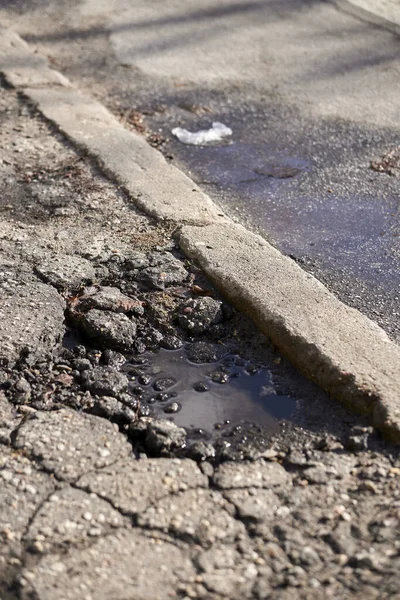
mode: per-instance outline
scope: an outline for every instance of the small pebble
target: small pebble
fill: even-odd
[[[134,393],[136,395],[142,395],[144,393],[144,389],[143,388],[139,386],[136,386],[132,388],[132,393]]]
[[[143,374],[138,377],[138,381],[141,385],[148,386],[152,379],[153,378],[149,375]]]
[[[170,393],[166,392],[161,392],[163,393],[160,393],[155,396],[156,400],[160,402],[164,402],[173,397],[175,397],[178,395],[174,392]]]
[[[139,416],[141,417],[145,417],[149,416],[151,411],[150,410],[149,406],[144,405],[142,404],[139,409]]]
[[[229,374],[228,374],[223,371],[216,371],[210,375],[213,382],[221,384],[226,384],[229,380]]]
[[[181,405],[177,402],[173,402],[164,407],[164,412],[167,413],[176,413],[180,411],[181,407]]]
[[[199,382],[194,385],[194,390],[201,393],[202,392],[206,392],[210,389],[208,385],[202,382]]]
[[[165,378],[160,378],[155,381],[153,385],[153,389],[160,392],[164,391],[175,385],[177,383],[175,379],[173,378],[167,377],[163,377]]]

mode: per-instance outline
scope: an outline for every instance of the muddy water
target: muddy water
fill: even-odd
[[[133,391],[140,394],[143,403],[148,405],[152,415],[166,417],[174,421],[177,425],[192,429],[200,429],[209,434],[228,424],[233,426],[245,422],[257,424],[274,431],[279,420],[289,419],[294,415],[296,408],[295,399],[277,394],[271,374],[265,366],[255,365],[243,360],[238,356],[228,355],[216,363],[196,364],[188,361],[184,348],[177,351],[160,350],[157,354],[148,354],[139,359],[140,363],[134,359],[124,367],[131,376],[131,386]],[[177,412],[168,412],[177,408]]]

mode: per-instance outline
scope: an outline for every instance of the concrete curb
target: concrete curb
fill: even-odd
[[[391,341],[382,329],[359,312],[343,304],[316,279],[302,270],[295,262],[284,256],[262,238],[235,224],[224,224],[205,227],[184,227],[180,233],[179,242],[184,252],[197,261],[211,280],[236,307],[248,313],[261,329],[293,364],[332,395],[354,410],[371,416],[373,424],[394,441],[400,442],[400,381],[399,377],[400,347]]]
[[[382,0],[327,0],[331,3],[333,2],[339,10],[368,22],[385,28],[398,35],[400,35],[400,18],[387,8]],[[400,9],[398,9],[399,13],[400,15]]]
[[[28,86],[39,87],[45,87],[51,85],[62,86],[66,87],[70,86],[69,80],[56,70],[50,68],[46,59],[32,52],[26,42],[13,32],[0,26],[0,69],[9,85],[15,88],[23,88]]]
[[[43,115],[57,126],[69,139],[96,159],[103,171],[117,182],[132,198],[140,209],[157,219],[205,225],[214,221],[226,219],[219,209],[201,190],[192,180],[174,166],[168,163],[160,152],[151,147],[144,138],[132,132],[127,131],[105,107],[96,101],[72,89],[25,89],[24,93],[38,108]]]
[[[105,173],[125,189],[137,206],[155,218],[186,224],[178,237],[180,245],[186,254],[197,261],[218,288],[234,305],[248,313],[261,328],[300,370],[353,410],[370,415],[373,424],[395,443],[400,443],[400,347],[391,342],[383,330],[359,312],[344,305],[320,283],[260,237],[231,222],[208,197],[187,176],[170,164],[141,137],[124,129],[113,115],[99,103],[71,89],[53,89],[55,83],[48,74],[49,66],[42,60],[30,63],[37,74],[30,71],[16,78],[18,67],[13,70],[7,57],[0,62],[0,68],[13,86],[13,80],[28,99],[76,145],[95,158]],[[38,89],[32,89],[32,80],[36,81]],[[21,40],[25,53],[28,47]]]

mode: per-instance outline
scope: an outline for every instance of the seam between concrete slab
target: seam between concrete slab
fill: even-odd
[[[374,25],[382,27],[400,36],[400,22],[390,19],[386,12],[377,7],[373,10],[372,8],[366,8],[353,0],[326,0],[330,3],[333,4],[340,10],[344,12]],[[376,0],[372,3],[376,5],[380,3]]]
[[[122,187],[141,209],[152,217],[185,225],[177,237],[182,249],[190,257],[196,260],[218,288],[237,307],[250,315],[262,330],[291,361],[296,367],[353,410],[369,415],[374,425],[393,441],[400,444],[400,347],[390,340],[384,331],[362,314],[344,305],[318,281],[260,237],[233,223],[189,177],[167,162],[162,155],[137,134],[127,131],[103,105],[73,89],[60,88],[51,77],[46,79],[48,68],[45,58],[32,63],[38,74],[20,72],[17,86],[48,120],[55,124],[74,144],[96,159],[105,173]],[[7,59],[0,60],[0,71],[6,73],[7,81],[14,86],[12,68],[2,69]]]

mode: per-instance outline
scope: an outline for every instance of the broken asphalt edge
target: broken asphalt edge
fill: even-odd
[[[385,8],[379,0],[375,0],[370,4],[374,5],[370,8],[365,8],[364,6],[360,6],[355,0],[326,0],[330,3],[335,5],[338,9],[350,15],[377,26],[387,29],[393,33],[400,35],[400,22],[390,17]]]
[[[177,239],[184,253],[196,261],[218,289],[237,308],[248,314],[277,347],[297,368],[353,411],[368,415],[375,427],[394,443],[400,444],[400,347],[389,339],[382,329],[358,311],[343,304],[317,280],[259,236],[232,222],[192,180],[168,162],[140,136],[126,130],[103,105],[74,89],[66,78],[48,67],[46,60],[33,54],[17,34],[3,29],[0,38],[0,70],[10,85],[20,90],[25,97],[76,146],[95,159],[105,174],[125,190],[137,207],[160,221],[173,221],[179,228]]]

